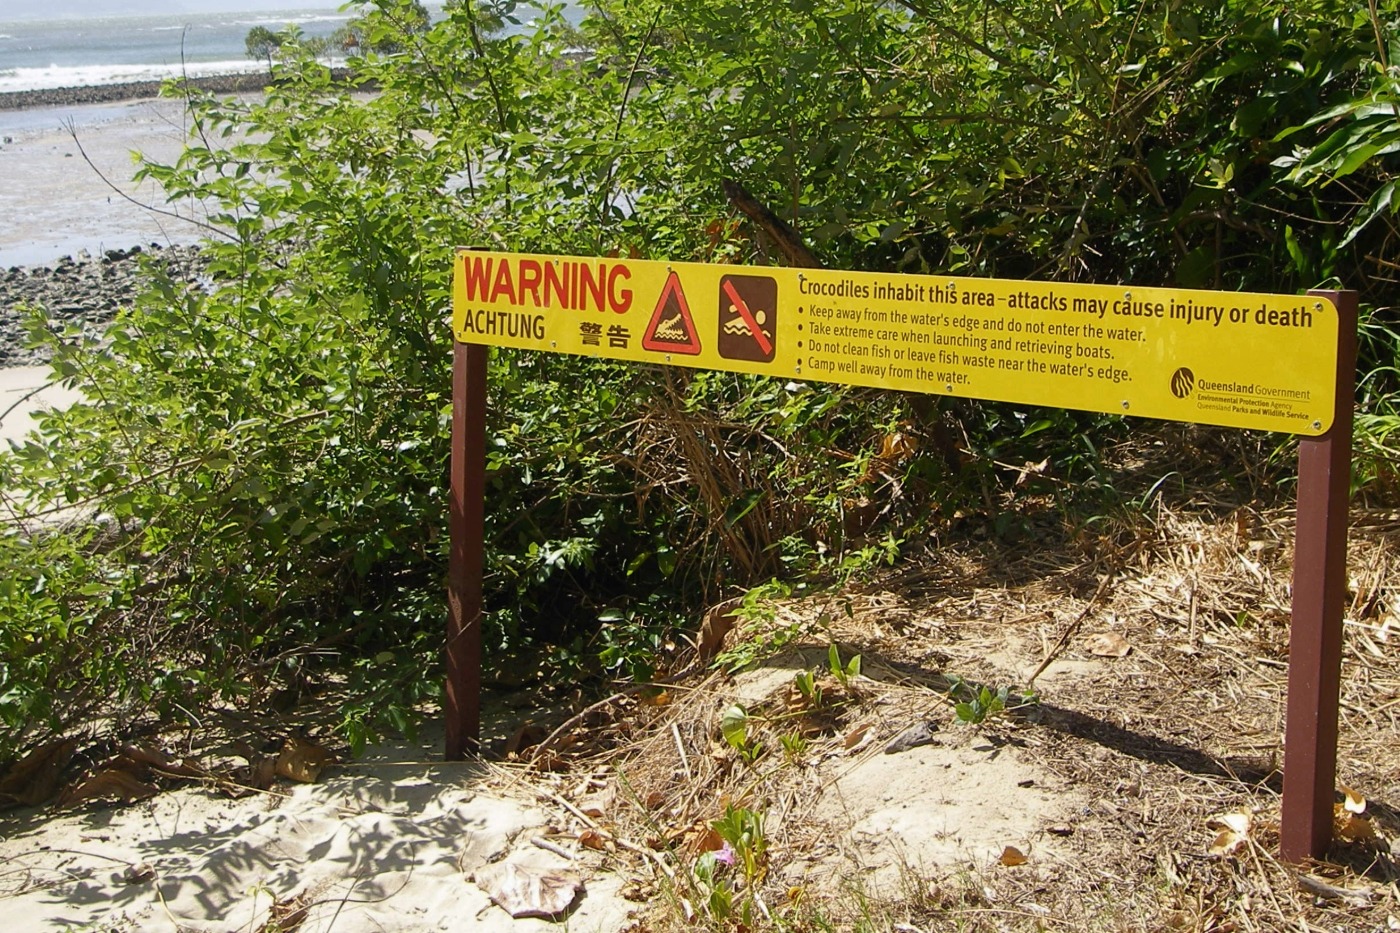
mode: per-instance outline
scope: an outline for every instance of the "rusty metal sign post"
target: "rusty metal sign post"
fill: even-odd
[[[1357,323],[1357,293],[1313,290],[1308,296],[1264,295],[883,274],[461,252],[454,268],[454,341],[445,706],[447,759],[456,761],[480,750],[487,382],[488,347],[497,346],[891,388],[1300,434],[1281,842],[1282,855],[1293,862],[1324,855],[1331,842],[1336,770]]]
[[[448,580],[449,615],[446,636],[445,755],[448,760],[462,760],[468,751],[479,752],[484,552],[485,456],[488,346],[454,341],[450,473],[450,550]]]
[[[1322,436],[1300,438],[1290,636],[1280,853],[1291,862],[1323,857],[1330,845],[1333,827],[1344,606],[1347,582],[1346,559],[1351,466],[1358,303],[1357,292],[1320,291],[1308,293],[1333,300],[1339,315],[1335,407],[1333,426]]]

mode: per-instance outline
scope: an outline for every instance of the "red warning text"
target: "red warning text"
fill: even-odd
[[[484,257],[465,251],[462,255],[467,300],[543,309],[626,313],[631,309],[633,293],[625,284],[632,273],[625,265],[600,261],[561,260],[547,261],[530,258]]]

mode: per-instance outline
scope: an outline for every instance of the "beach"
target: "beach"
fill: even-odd
[[[73,394],[57,387],[42,388],[50,377],[43,355],[25,347],[24,308],[39,307],[58,327],[77,326],[91,332],[99,330],[137,294],[139,258],[156,254],[177,276],[197,275],[199,226],[171,215],[199,216],[190,205],[167,205],[155,184],[133,182],[133,150],[162,161],[174,161],[184,144],[186,123],[181,102],[142,97],[140,87],[108,85],[73,90],[61,104],[0,111],[0,215],[7,219],[0,227],[0,439],[18,442],[32,425],[31,414],[40,408],[69,403]],[[82,91],[131,97],[104,103],[81,103]],[[63,92],[28,92],[63,97]]]
[[[201,236],[200,227],[186,219],[199,217],[188,205],[168,205],[153,182],[134,183],[134,152],[168,164],[177,158],[185,142],[188,123],[179,100],[139,99],[113,103],[79,104],[0,112],[0,199],[0,215],[8,220],[0,229],[0,268],[48,264],[86,250],[95,255],[107,250],[151,243],[166,245],[193,243]]]

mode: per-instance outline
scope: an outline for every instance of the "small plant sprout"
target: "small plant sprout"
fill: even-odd
[[[732,865],[732,849],[727,860],[721,857],[722,850],[701,853],[696,862],[693,871],[695,879],[705,897],[704,902],[705,908],[711,918],[722,921],[727,920],[733,913],[734,888],[731,879],[726,875],[725,866]],[[729,843],[725,843],[726,850]]]
[[[861,665],[861,655],[855,655],[843,666],[838,648],[834,642],[829,646],[828,659],[829,671],[845,690],[852,691],[852,681],[860,675]]]
[[[972,725],[980,724],[1010,710],[1036,706],[1039,702],[1039,695],[1032,689],[1025,689],[1014,695],[1010,687],[1003,685],[994,691],[988,686],[971,684],[961,677],[954,675],[949,678],[949,698],[953,700],[956,718],[961,722]]]
[[[1010,689],[1004,686],[994,693],[984,685],[968,700],[955,703],[955,714],[960,721],[969,724],[979,724],[1005,711]]]
[[[725,742],[737,751],[746,764],[753,765],[765,753],[762,744],[756,741],[750,733],[750,717],[742,706],[735,704],[726,709],[721,718],[720,729]]]
[[[704,898],[703,904],[711,918],[720,921],[735,920],[745,928],[752,929],[758,916],[769,917],[768,910],[759,898],[758,891],[766,870],[766,839],[764,835],[762,813],[730,804],[721,818],[711,821],[710,826],[723,842],[720,848],[702,853],[697,859],[693,869],[693,875]]]
[[[796,688],[808,707],[814,708],[819,707],[822,703],[823,696],[821,687],[817,684],[815,673],[809,669],[798,672],[795,676],[794,681]]]
[[[711,826],[732,850],[735,866],[739,869],[751,890],[762,880],[766,863],[767,840],[764,834],[762,812],[728,804],[724,816],[711,822]]]
[[[790,762],[798,762],[806,752],[808,747],[808,741],[798,730],[780,736],[779,740],[785,756]]]

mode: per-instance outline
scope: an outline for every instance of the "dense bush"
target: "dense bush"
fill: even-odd
[[[1369,417],[1387,421],[1397,356],[1387,292],[1395,267],[1396,17],[1337,2],[1128,3],[1117,0],[1013,3],[835,0],[600,3],[577,29],[548,8],[525,30],[514,4],[454,4],[425,32],[412,4],[385,1],[357,24],[365,36],[348,85],[290,44],[263,101],[219,101],[183,87],[194,123],[188,148],[174,165],[142,165],[176,203],[207,212],[211,280],[197,288],[150,273],[148,290],[101,342],[51,333],[56,368],[91,401],[45,418],[35,439],[0,462],[12,518],[0,540],[0,751],[107,705],[123,716],[189,711],[213,698],[259,703],[273,687],[331,670],[350,679],[345,726],[352,737],[407,720],[413,703],[437,690],[445,544],[450,250],[459,243],[525,251],[764,263],[777,260],[764,234],[737,220],[720,183],[736,179],[790,222],[832,267],[1287,291],[1329,283],[1360,289],[1368,306],[1364,366]],[[667,625],[698,606],[775,576],[793,580],[888,555],[925,523],[974,501],[995,510],[1002,482],[988,463],[1058,456],[1064,471],[1118,420],[766,380],[493,351],[489,424],[488,652],[546,638],[580,668],[644,675]],[[53,524],[70,508],[98,520]]]

